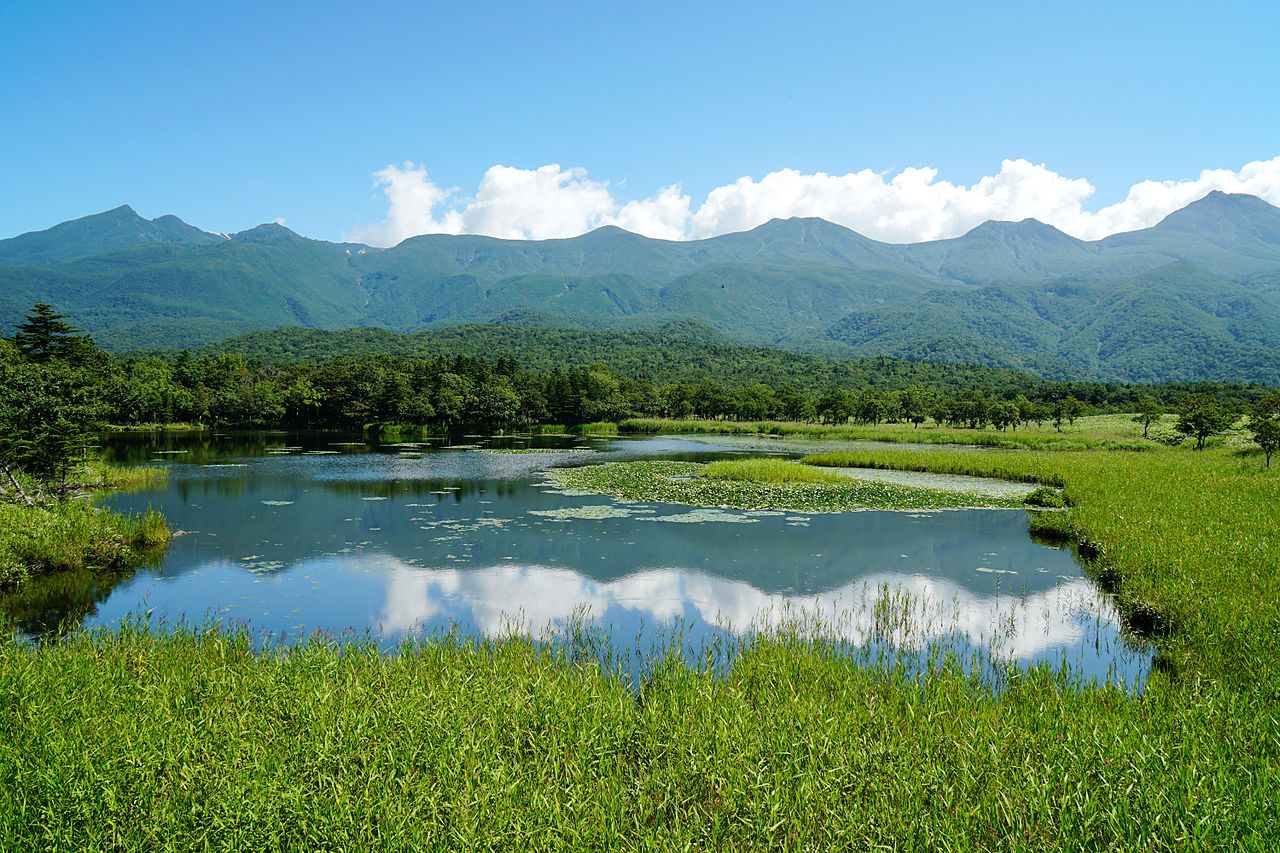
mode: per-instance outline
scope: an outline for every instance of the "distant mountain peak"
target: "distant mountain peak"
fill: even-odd
[[[965,236],[981,236],[986,235],[1004,237],[1016,236],[1021,237],[1033,236],[1042,240],[1046,238],[1059,239],[1075,242],[1076,238],[1072,237],[1054,226],[1043,222],[1035,218],[1026,218],[1020,221],[998,220],[988,220],[971,229]]]
[[[160,244],[202,244],[216,242],[218,238],[189,225],[171,214],[152,220],[143,219],[128,203],[115,208],[58,224],[45,230],[26,233],[0,242],[0,264],[32,264],[41,265],[64,262],[133,247]]]
[[[1205,235],[1237,234],[1258,237],[1267,242],[1273,242],[1280,238],[1280,209],[1253,195],[1226,192],[1215,190],[1198,200],[1164,217],[1152,230]]]
[[[262,243],[284,243],[298,241],[314,242],[302,237],[285,226],[273,222],[261,224],[249,229],[231,235],[232,239],[245,242]]]

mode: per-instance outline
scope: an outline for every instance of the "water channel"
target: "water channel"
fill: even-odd
[[[1066,661],[1085,677],[1139,683],[1149,658],[1124,637],[1114,610],[1085,575],[1071,551],[1031,541],[1024,510],[959,510],[935,512],[774,513],[733,510],[700,511],[674,504],[625,504],[597,495],[563,494],[546,482],[547,467],[646,458],[706,461],[765,451],[798,456],[797,445],[679,438],[477,437],[377,445],[357,436],[291,433],[208,434],[156,433],[105,438],[104,454],[119,462],[165,465],[169,481],[153,489],[109,496],[105,503],[128,513],[158,507],[177,534],[159,565],[94,590],[82,613],[85,626],[109,625],[129,616],[167,623],[215,621],[246,626],[265,641],[285,641],[314,633],[367,635],[388,649],[407,637],[450,629],[496,636],[515,630],[543,637],[584,616],[621,644],[643,645],[650,634],[678,622],[691,645],[803,618],[832,636],[855,643],[884,642],[885,600],[910,601],[892,639],[912,649],[940,638],[1020,663]],[[515,454],[483,451],[515,447],[556,451]]]

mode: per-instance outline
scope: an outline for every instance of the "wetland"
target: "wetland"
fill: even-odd
[[[317,635],[367,637],[386,652],[407,639],[452,631],[492,638],[516,633],[545,639],[587,622],[617,648],[651,649],[675,627],[691,652],[718,642],[802,622],[824,637],[919,657],[935,642],[1009,662],[1067,664],[1086,677],[1137,685],[1144,676],[1150,656],[1125,636],[1115,608],[1086,575],[1073,551],[1030,538],[1020,483],[908,473],[886,483],[881,471],[817,469],[795,463],[814,443],[677,437],[469,436],[381,444],[347,433],[119,433],[105,438],[102,455],[116,464],[164,466],[169,476],[147,488],[108,496],[103,504],[128,515],[158,509],[177,533],[159,563],[115,580],[51,578],[26,590],[15,616],[28,635],[52,635],[74,626],[113,626],[142,614],[152,625],[211,622],[248,629],[264,646]],[[821,483],[751,482],[734,470],[762,464],[815,474]],[[720,468],[722,479],[701,475]]]

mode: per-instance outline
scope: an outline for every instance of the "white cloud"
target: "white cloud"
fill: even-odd
[[[783,169],[757,179],[746,177],[712,190],[698,207],[679,185],[666,186],[647,199],[620,201],[608,183],[590,179],[584,170],[551,164],[533,170],[497,165],[486,171],[473,196],[459,196],[457,189],[442,189],[431,181],[425,168],[411,162],[385,168],[373,177],[388,199],[388,215],[382,222],[353,229],[345,238],[384,247],[422,233],[468,233],[520,239],[571,237],[610,223],[647,236],[675,240],[700,238],[753,228],[773,218],[821,217],[881,241],[912,242],[958,236],[986,220],[1040,219],[1082,239],[1098,239],[1110,234],[1147,227],[1213,190],[1253,194],[1280,206],[1280,158],[1248,163],[1239,170],[1205,170],[1195,179],[1135,183],[1123,200],[1090,212],[1084,205],[1096,190],[1087,179],[1067,177],[1024,159],[1002,161],[1000,171],[966,186],[939,179],[937,169],[912,167],[891,175],[868,170],[840,175]]]

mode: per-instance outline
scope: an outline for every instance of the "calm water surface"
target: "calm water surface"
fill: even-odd
[[[539,636],[586,614],[623,644],[645,643],[645,635],[677,620],[694,643],[724,632],[736,634],[804,616],[830,634],[861,643],[893,637],[911,647],[944,637],[1021,662],[1067,660],[1088,676],[1138,682],[1148,659],[1123,641],[1115,615],[1069,552],[1031,541],[1025,511],[967,510],[930,513],[872,512],[819,514],[706,511],[675,504],[637,504],[556,492],[541,472],[552,466],[652,457],[705,461],[759,450],[673,438],[455,438],[486,447],[541,446],[560,453],[494,454],[435,440],[416,445],[377,445],[331,433],[112,436],[104,449],[115,460],[169,466],[169,482],[153,490],[113,496],[106,502],[123,511],[162,510],[177,535],[159,567],[139,571],[110,590],[102,589],[85,625],[111,623],[149,611],[153,620],[216,620],[246,624],[266,638],[301,637],[316,631],[369,633],[388,648],[409,635],[452,628],[498,636],[515,628]],[[910,593],[910,605],[887,628],[883,599]],[[796,452],[779,441],[778,452]]]

